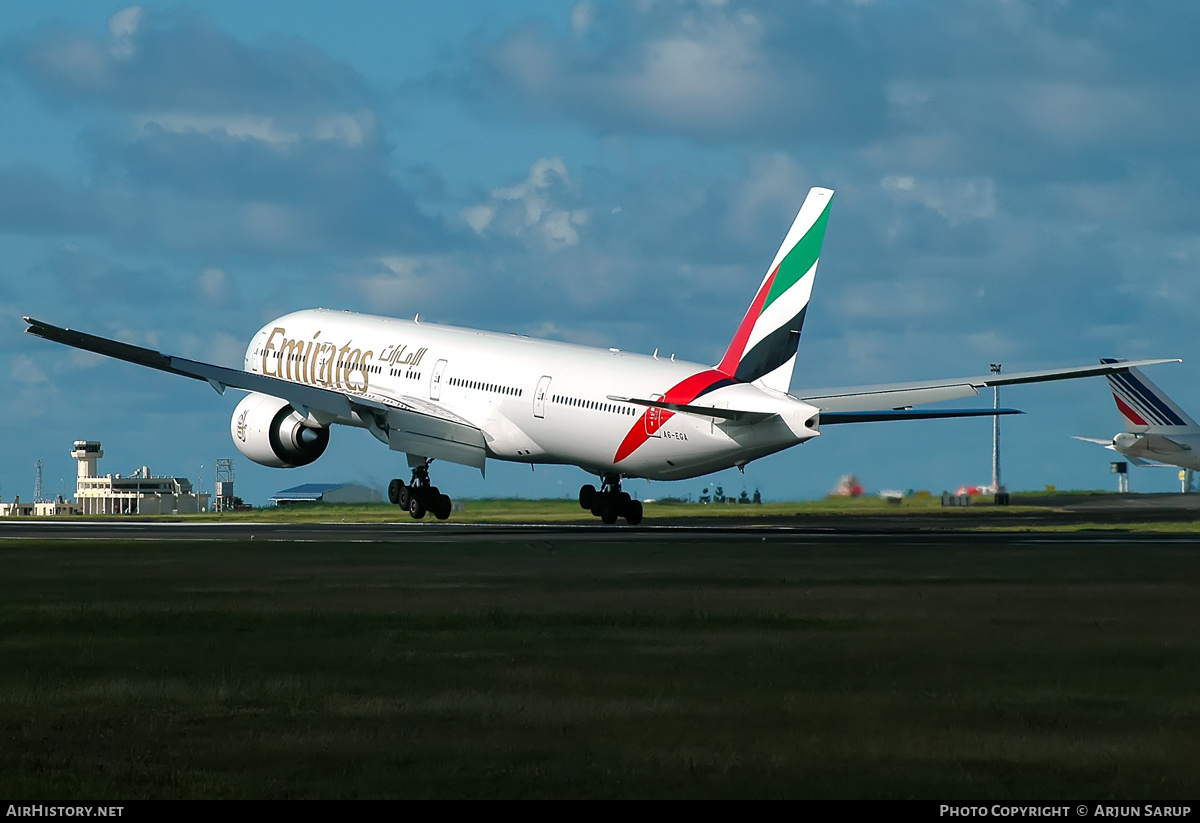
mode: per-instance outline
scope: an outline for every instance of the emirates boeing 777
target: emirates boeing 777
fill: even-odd
[[[486,460],[575,465],[599,478],[599,488],[585,484],[578,495],[581,506],[611,525],[622,517],[632,526],[642,521],[642,505],[620,489],[623,478],[686,479],[747,463],[817,437],[822,426],[849,422],[974,416],[1017,412],[1000,408],[917,410],[912,406],[978,395],[981,387],[1109,374],[1165,360],[1112,363],[1058,370],[788,393],[801,332],[815,277],[834,191],[811,189],[719,363],[711,366],[660,357],[393,318],[322,309],[293,312],[263,326],[249,342],[242,370],[198,362],[25,318],[26,332],[67,345],[210,383],[221,394],[228,386],[249,392],[232,413],[231,434],[240,453],[263,465],[285,468],[309,465],[324,453],[334,424],[364,428],[392,450],[406,454],[412,478],[392,480],[388,496],[419,520],[428,512],[445,520],[452,504],[430,481],[430,464],[437,459],[485,469]]]

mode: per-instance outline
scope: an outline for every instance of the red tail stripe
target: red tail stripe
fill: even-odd
[[[764,282],[738,328],[725,354],[717,368],[721,372],[730,377],[735,375],[749,337],[754,326],[762,310],[778,271],[777,267]]]
[[[665,402],[688,404],[711,386],[719,381],[728,380],[730,375],[710,369],[688,377],[668,390],[664,398]],[[650,438],[648,416],[652,413],[658,415],[655,431],[674,415],[672,411],[655,407],[646,410],[631,428],[618,448],[613,462],[618,463],[628,457]]]
[[[1145,426],[1149,425],[1142,417],[1118,396],[1114,393],[1114,398],[1120,412],[1128,419],[1136,425]]]

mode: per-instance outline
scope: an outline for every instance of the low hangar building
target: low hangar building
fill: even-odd
[[[378,491],[362,485],[353,483],[331,484],[308,483],[280,491],[269,499],[275,506],[299,503],[369,503],[382,502],[382,495]]]

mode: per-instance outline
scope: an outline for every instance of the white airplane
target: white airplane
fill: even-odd
[[[411,481],[392,480],[388,497],[420,520],[427,511],[444,520],[450,514],[451,500],[430,483],[429,464],[438,459],[485,469],[486,460],[575,465],[600,478],[600,489],[585,484],[578,495],[581,506],[611,525],[621,516],[632,526],[642,521],[642,505],[620,489],[623,478],[685,479],[747,463],[819,436],[822,424],[1020,413],[1009,409],[914,410],[911,406],[978,395],[980,387],[1108,374],[1163,360],[788,394],[800,334],[815,277],[833,190],[812,188],[719,363],[712,366],[659,357],[420,322],[322,309],[295,312],[268,323],[250,340],[242,370],[203,363],[51,325],[26,317],[27,333],[122,360],[209,382],[221,394],[228,386],[249,392],[232,413],[231,434],[241,454],[263,465],[285,468],[310,464],[325,452],[333,424],[364,428],[392,450],[407,454]]]
[[[1136,368],[1132,367],[1125,373],[1109,374],[1108,379],[1115,402],[1124,422],[1125,430],[1108,440],[1075,436],[1080,440],[1100,444],[1125,456],[1136,465],[1166,464],[1200,471],[1200,426],[1160,389]],[[1124,362],[1115,359],[1102,359],[1103,365]]]

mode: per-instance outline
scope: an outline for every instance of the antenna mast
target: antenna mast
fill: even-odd
[[[36,474],[34,496],[34,503],[45,502],[43,486],[43,460],[38,460],[35,465],[36,467]]]

